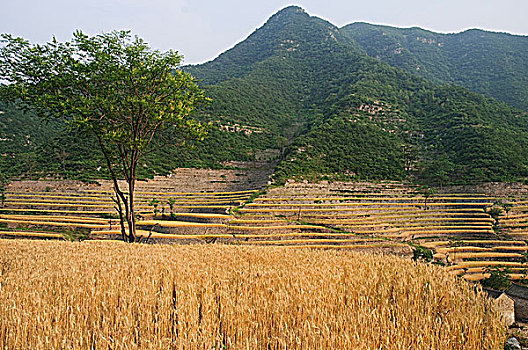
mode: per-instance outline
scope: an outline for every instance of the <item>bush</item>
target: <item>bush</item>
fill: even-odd
[[[414,261],[423,260],[427,262],[431,262],[433,259],[433,254],[431,250],[420,246],[415,246],[415,248],[413,251],[413,259]]]
[[[496,290],[505,290],[511,285],[511,281],[508,275],[512,271],[506,268],[502,268],[500,267],[487,268],[485,272],[490,273],[489,277],[481,281],[482,286],[488,288]]]

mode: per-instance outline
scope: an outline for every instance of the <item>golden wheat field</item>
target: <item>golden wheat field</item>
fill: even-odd
[[[86,242],[82,243],[2,240],[0,244],[0,348],[5,349],[500,349],[504,340],[504,329],[499,315],[480,292],[476,293],[466,282],[436,267],[388,256],[363,254],[347,251],[203,245],[143,245],[114,242]]]

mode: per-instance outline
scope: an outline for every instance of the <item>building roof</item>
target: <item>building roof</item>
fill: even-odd
[[[495,299],[499,298],[504,292],[486,288],[482,288],[482,291],[486,293],[488,297]]]
[[[516,297],[526,299],[528,300],[528,287],[516,284],[512,284],[506,291],[507,295]]]

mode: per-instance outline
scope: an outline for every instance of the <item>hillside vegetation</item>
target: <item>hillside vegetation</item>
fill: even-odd
[[[213,102],[198,112],[195,118],[210,124],[208,139],[182,151],[177,147],[170,147],[150,155],[141,169],[143,177],[167,173],[178,166],[221,167],[227,161],[265,159],[279,162],[274,179],[279,184],[290,178],[366,180],[378,179],[408,180],[435,185],[514,180],[528,177],[528,138],[527,105],[526,37],[474,31],[453,35],[436,34],[414,28],[407,30],[359,24],[339,28],[324,20],[311,16],[299,7],[291,6],[278,12],[246,39],[210,62],[182,68],[196,76]],[[0,170],[12,176],[24,175],[43,176],[52,174],[68,177],[104,177],[104,165],[90,141],[71,136],[62,125],[32,126],[38,123],[32,116],[21,116],[16,110],[2,107],[5,112],[0,118],[18,119],[17,125],[32,125],[21,129],[8,122],[0,124],[0,133],[14,135],[0,161]]]
[[[343,27],[340,31],[362,46],[367,54],[393,66],[400,67],[434,82],[452,83],[510,104],[524,111],[528,111],[528,37],[473,29],[459,33],[447,34],[436,33],[418,28],[399,28],[361,23],[354,23]]]
[[[27,178],[60,177],[68,179],[92,180],[109,178],[104,158],[95,140],[77,132],[64,123],[52,120],[44,121],[30,113],[24,113],[15,107],[0,103],[0,174],[12,178],[20,177]],[[155,175],[166,175],[175,169],[181,167],[214,168],[222,167],[221,163],[233,160],[247,161],[255,159],[255,150],[272,148],[275,144],[267,131],[248,134],[241,132],[222,132],[216,122],[208,127],[208,140],[189,142],[184,148],[177,146],[181,139],[178,135],[171,135],[174,143],[146,156],[137,174],[141,178],[151,178]]]

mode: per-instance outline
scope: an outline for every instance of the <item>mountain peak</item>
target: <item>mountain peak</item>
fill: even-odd
[[[306,14],[307,16],[307,12],[301,7],[296,5],[292,5],[285,7],[278,11],[275,15],[294,14]]]
[[[335,52],[342,45],[352,46],[352,40],[340,34],[337,27],[329,22],[315,16],[311,16],[302,8],[298,6],[289,6],[280,10],[270,17],[267,22],[257,29],[244,40],[222,54],[214,60],[204,64],[205,68],[196,69],[192,67],[186,67],[186,70],[196,75],[206,84],[216,84],[229,78],[244,76],[251,69],[252,65],[271,57],[284,57],[290,55],[308,54],[313,55],[323,50]],[[212,74],[205,73],[206,71]]]
[[[284,8],[283,8],[274,14],[268,19],[267,24],[277,22],[279,22],[293,18],[307,17],[311,17],[310,16],[304,9],[300,7],[295,5],[291,5]]]

